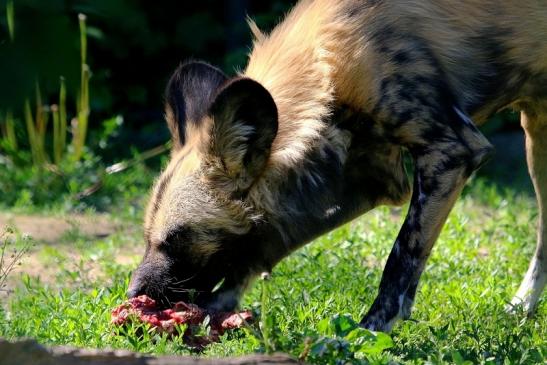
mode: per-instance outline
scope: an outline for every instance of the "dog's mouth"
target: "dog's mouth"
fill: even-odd
[[[153,281],[147,280],[134,280],[127,293],[128,298],[145,295],[155,300],[158,308],[165,309],[171,308],[178,302],[183,302],[187,304],[194,304],[210,312],[230,312],[237,309],[241,298],[245,290],[256,275],[248,272],[244,276],[240,271],[238,276],[232,275],[220,279],[199,277],[194,276],[189,279],[179,280],[177,275],[170,278]]]
[[[237,287],[235,288],[227,289],[220,291],[216,293],[212,293],[211,297],[205,300],[201,303],[197,301],[198,305],[210,311],[215,312],[229,312],[235,310],[238,306],[243,289],[244,288]]]
[[[173,307],[176,303],[181,302],[188,304],[194,304],[201,308],[205,309],[210,312],[230,312],[237,309],[243,291],[243,287],[237,287],[211,292],[202,292],[195,290],[184,290],[166,293],[151,293],[150,297],[156,301],[156,306],[160,309],[168,309]]]

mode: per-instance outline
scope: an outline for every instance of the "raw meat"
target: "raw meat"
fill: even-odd
[[[201,347],[210,343],[218,341],[220,337],[226,330],[238,328],[252,319],[252,315],[250,311],[235,312],[227,312],[211,313],[193,304],[189,304],[182,302],[178,302],[174,304],[173,308],[161,310],[157,308],[155,300],[151,299],[146,294],[130,299],[114,309],[111,314],[111,323],[121,326],[136,320],[150,324],[153,329],[160,333],[166,332],[171,335],[177,334],[177,324],[183,324],[187,325],[184,335],[185,342],[192,347]],[[210,329],[208,336],[198,336],[193,335],[208,316]]]

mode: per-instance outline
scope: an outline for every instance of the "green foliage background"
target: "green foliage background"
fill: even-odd
[[[15,0],[15,42],[9,42],[6,14],[6,0],[0,0],[0,86],[0,110],[8,109],[21,110],[25,99],[34,94],[35,81],[39,81],[44,93],[51,99],[58,93],[59,76],[66,78],[69,95],[74,95],[79,82],[79,54],[78,13],[86,14],[88,19],[89,63],[92,71],[91,90],[92,127],[98,127],[103,119],[120,112],[126,120],[127,138],[140,147],[151,146],[165,138],[165,132],[138,134],[138,129],[162,120],[163,92],[167,79],[179,62],[191,58],[204,59],[219,66],[229,73],[244,66],[251,39],[245,20],[246,15],[253,17],[263,28],[270,29],[294,1],[253,1],[235,0],[225,1],[205,0],[197,2],[184,1],[104,0]]]
[[[230,74],[244,67],[252,40],[245,19],[249,15],[265,30],[271,29],[294,1],[271,1],[267,2],[239,0],[220,1],[208,0],[197,2],[166,0],[153,2],[141,0],[14,0],[14,40],[10,40],[6,6],[9,0],[0,0],[0,118],[0,128],[7,123],[5,116],[8,111],[13,113],[18,150],[12,152],[0,138],[0,207],[62,207],[66,210],[92,208],[101,210],[115,203],[116,196],[127,195],[122,186],[136,186],[141,190],[150,185],[162,162],[160,157],[139,165],[140,173],[128,172],[127,176],[108,179],[104,175],[105,167],[123,160],[138,158],[141,152],[165,143],[170,138],[163,120],[163,91],[169,76],[180,62],[191,58],[202,59],[217,65]],[[87,62],[91,70],[89,129],[83,158],[77,162],[65,161],[54,171],[33,166],[22,107],[27,99],[34,108],[37,82],[40,88],[45,107],[58,103],[60,76],[66,81],[68,119],[74,118],[80,79],[80,40],[78,17],[79,13],[87,15]],[[77,199],[73,197],[99,181],[103,182],[101,190],[89,199]],[[48,153],[53,149],[50,118],[45,147]]]

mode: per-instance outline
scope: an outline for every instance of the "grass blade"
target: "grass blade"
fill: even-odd
[[[2,134],[2,139],[4,142],[5,149],[10,153],[16,153],[18,148],[15,130],[15,121],[12,113],[9,109],[5,115],[4,123],[0,125]]]
[[[55,164],[59,165],[61,159],[60,138],[61,140],[60,131],[60,126],[59,109],[57,105],[51,105],[51,111],[53,119],[53,156]]]
[[[14,4],[13,0],[9,0],[6,4],[6,16],[8,28],[10,39],[13,43],[14,40],[15,32],[15,17]]]
[[[18,148],[18,147],[15,130],[15,121],[13,117],[13,115],[11,111],[7,111],[6,122],[6,137],[10,147],[12,151],[16,152]]]
[[[24,105],[24,114],[25,122],[27,130],[29,144],[34,164],[39,166],[39,158],[37,150],[36,133],[30,103],[27,98]]]
[[[74,160],[78,160],[81,158],[85,144],[88,125],[89,111],[89,87],[90,69],[86,62],[87,51],[86,18],[85,14],[79,14],[80,37],[81,55],[81,81],[80,90],[77,103],[77,122],[75,126],[73,136],[74,156]]]
[[[36,99],[35,130],[35,138],[36,148],[39,158],[40,164],[44,163],[48,160],[47,155],[45,149],[45,139],[47,127],[48,119],[48,114],[44,108],[42,102],[42,98],[39,84],[37,81],[36,86]]]
[[[63,77],[61,77],[60,80],[59,105],[59,149],[62,154],[66,147],[67,123],[66,100],[66,88],[65,81]]]
[[[86,15],[81,13],[78,15],[79,21],[80,34],[81,56],[81,63],[82,65],[86,64],[87,48],[86,27]]]

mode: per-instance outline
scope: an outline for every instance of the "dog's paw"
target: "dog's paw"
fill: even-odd
[[[517,315],[521,314],[525,314],[531,317],[535,311],[536,306],[532,304],[531,298],[529,297],[522,298],[518,296],[515,296],[510,303],[506,305],[505,310],[507,313]]]
[[[388,320],[385,319],[385,314],[382,310],[378,312],[373,314],[369,313],[361,320],[360,325],[362,327],[369,330],[379,332],[384,332],[389,333],[398,319],[398,315]]]

